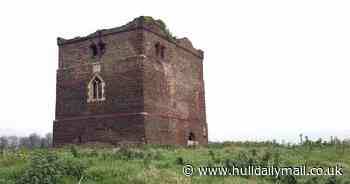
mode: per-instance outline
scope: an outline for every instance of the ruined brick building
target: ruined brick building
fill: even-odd
[[[194,48],[187,38],[177,39],[171,35],[162,21],[147,17],[139,17],[125,25],[120,27],[98,31],[85,37],[77,37],[73,39],[58,38],[59,56],[59,61],[57,73],[56,108],[56,115],[53,128],[54,146],[72,143],[77,144],[84,143],[99,142],[115,144],[178,144],[183,145],[195,143],[202,144],[208,144],[208,139],[205,106],[203,74],[203,52]]]

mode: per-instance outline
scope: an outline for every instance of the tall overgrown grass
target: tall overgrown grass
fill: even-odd
[[[110,147],[112,146],[69,146],[53,149],[35,149],[31,150],[21,149],[13,150],[4,148],[0,156],[0,184],[53,184],[76,183],[85,184],[102,183],[106,184],[123,183],[217,183],[238,183],[261,184],[265,183],[306,184],[350,184],[350,148],[349,144],[334,144],[319,142],[304,143],[300,145],[284,145],[273,142],[264,142],[260,143],[252,142],[227,142],[223,143],[216,143],[205,146],[190,147],[172,146],[149,145]],[[251,165],[262,166],[272,165],[281,167],[306,165],[310,167],[315,166],[324,168],[339,165],[344,168],[344,176],[324,176],[320,177],[302,176],[285,176],[281,177],[267,176],[228,176],[224,177],[214,176],[200,176],[196,173],[191,177],[183,176],[182,167],[186,164],[191,164],[195,167],[204,166],[246,167]]]

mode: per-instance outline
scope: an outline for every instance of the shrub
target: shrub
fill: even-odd
[[[0,145],[0,158],[4,157],[4,150]]]
[[[70,152],[72,153],[73,157],[78,158],[79,156],[79,154],[76,147],[72,145],[70,148]]]
[[[175,35],[174,37],[173,35],[169,30],[167,26],[161,19],[157,19],[157,20],[152,17],[148,16],[142,16],[145,22],[149,23],[153,23],[152,22],[158,25],[166,36],[173,41],[177,40],[176,39]]]
[[[12,181],[11,181],[3,179],[0,178],[0,184],[16,184]]]
[[[209,150],[209,155],[211,159],[214,163],[219,163],[220,161],[220,159],[216,157],[216,156],[213,150]]]
[[[64,175],[71,176],[77,179],[78,180],[80,180],[83,176],[84,171],[88,168],[88,164],[87,163],[82,161],[83,160],[68,159],[70,160],[64,160],[61,162],[62,166],[62,174]]]
[[[235,166],[242,168],[246,168],[246,167],[254,165],[258,165],[259,161],[257,157],[258,156],[254,156],[250,154],[248,153],[250,152],[246,152],[240,151],[236,159],[235,160]]]
[[[326,184],[341,184],[341,179],[338,177],[332,176],[328,178],[327,179],[325,183]]]
[[[275,166],[279,166],[281,164],[281,160],[280,153],[276,151],[273,153],[273,165]]]
[[[91,150],[80,152],[75,156],[79,156],[77,157],[81,158],[85,157],[88,158],[98,157],[99,155],[98,151],[96,149],[92,149],[94,150]]]
[[[257,150],[255,149],[251,149],[250,152],[253,157],[256,157],[257,155]]]
[[[261,158],[261,166],[266,167],[269,165],[269,161],[270,161],[272,157],[272,153],[268,151],[264,153]]]
[[[120,149],[115,152],[114,156],[116,159],[123,160],[130,160],[139,159],[143,159],[145,156],[143,152],[139,150],[130,149],[126,147],[121,147]]]
[[[296,184],[298,183],[296,177],[293,175],[288,175],[284,176],[278,179],[282,182],[280,183],[291,184]]]
[[[145,166],[148,168],[151,162],[151,158],[148,154],[143,160],[144,167]]]
[[[181,157],[177,157],[176,162],[176,164],[180,165],[184,165],[184,159]]]
[[[150,155],[151,155],[153,160],[161,160],[163,157],[162,153],[160,152],[162,151],[156,150],[155,152],[151,152]]]
[[[17,182],[17,184],[57,184],[61,183],[61,177],[62,171],[61,173],[60,164],[57,155],[49,152],[45,152],[40,151],[36,152],[35,152],[30,161],[30,163],[28,167],[24,170],[24,172]]]
[[[321,183],[321,178],[319,177],[309,177],[305,182],[305,184],[317,184]]]
[[[18,174],[19,178],[16,184],[62,184],[62,179],[61,181],[62,176],[72,176],[78,180],[82,178],[84,171],[88,168],[86,163],[80,160],[71,159],[69,160],[65,160],[59,159],[57,155],[53,152],[43,151],[38,151],[33,154],[30,160],[29,165],[21,172],[23,173]]]

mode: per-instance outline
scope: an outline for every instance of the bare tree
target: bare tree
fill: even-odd
[[[53,137],[52,133],[47,133],[45,136],[46,143],[46,147],[52,147],[53,141]]]
[[[305,142],[308,143],[310,142],[308,141],[310,141],[308,136],[305,136]]]
[[[3,156],[4,154],[5,147],[6,149],[8,146],[8,142],[7,137],[3,136],[1,137],[0,138],[0,156]]]
[[[31,148],[35,148],[40,147],[41,143],[41,138],[38,134],[34,133],[30,134],[28,138],[29,140],[30,149]]]
[[[4,149],[7,148],[17,149],[20,148],[26,148],[30,149],[35,148],[40,148],[38,147],[45,148],[52,147],[53,138],[52,133],[48,133],[43,137],[35,133],[31,133],[28,137],[22,137],[12,136],[6,137],[4,136],[0,137],[0,148]]]
[[[18,148],[19,146],[19,138],[16,136],[10,136],[6,139],[8,139],[8,146],[11,148]]]
[[[303,142],[303,134],[301,134],[303,133],[299,134],[300,139],[300,143],[302,146]]]
[[[4,149],[8,147],[8,141],[7,137],[3,136],[1,137],[0,138],[0,145],[1,149]]]
[[[28,137],[23,137],[19,138],[19,147],[22,148],[30,148],[31,147],[30,142]]]

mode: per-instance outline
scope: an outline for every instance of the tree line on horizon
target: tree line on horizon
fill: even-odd
[[[20,149],[24,148],[27,149],[44,148],[48,148],[52,147],[53,143],[53,137],[52,133],[46,133],[43,137],[36,133],[33,133],[28,136],[0,136],[0,150],[9,149]],[[299,134],[300,139],[300,143],[294,143],[296,144],[286,143],[283,139],[281,143],[278,143],[275,139],[271,141],[263,141],[259,143],[267,143],[283,145],[310,145],[326,145],[328,144],[333,145],[337,145],[341,144],[350,145],[350,139],[346,139],[342,140],[336,137],[337,136],[332,136],[331,135],[330,140],[324,140],[320,138],[314,141],[310,140],[307,136],[303,136],[303,134]],[[215,144],[220,143],[233,142],[231,141],[217,142],[213,141],[209,141],[209,144]],[[234,142],[239,143],[250,142],[250,141],[232,141]]]
[[[7,149],[16,149],[25,148],[29,149],[38,148],[48,148],[52,147],[53,138],[52,133],[48,133],[43,136],[41,136],[37,133],[33,133],[28,136],[22,136],[24,137],[16,136],[1,136],[0,139],[0,150]]]

